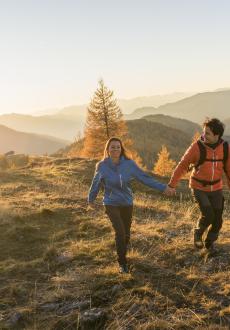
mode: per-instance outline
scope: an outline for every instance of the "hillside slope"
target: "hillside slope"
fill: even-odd
[[[125,329],[147,330],[152,329],[197,329],[204,330],[213,329],[224,330],[229,328],[230,314],[229,306],[230,238],[230,211],[228,202],[224,214],[225,222],[217,245],[219,252],[215,255],[195,251],[191,239],[193,226],[197,215],[197,211],[184,185],[180,185],[178,198],[169,199],[138,184],[135,187],[136,194],[132,233],[131,249],[128,255],[132,270],[130,275],[118,275],[112,228],[102,207],[98,204],[95,210],[87,210],[86,199],[87,193],[96,162],[78,159],[49,159],[46,163],[37,161],[31,168],[1,172],[0,191],[1,195],[0,232],[0,329],[51,329],[55,330],[68,329],[96,329],[100,330]],[[98,203],[101,199],[101,194],[98,198]]]
[[[0,116],[0,124],[4,125],[12,129],[28,133],[32,133],[53,136],[57,138],[66,140],[73,141],[77,134],[77,132],[82,130],[84,125],[85,120],[85,116],[83,117],[80,116],[76,118],[69,117],[68,115],[64,116],[62,114],[58,114],[41,116],[36,116],[20,114],[5,114]]]
[[[154,163],[157,159],[159,153],[163,145],[167,146],[170,153],[170,157],[175,160],[178,161],[190,144],[191,143],[191,139],[189,135],[179,130],[174,128],[168,127],[159,123],[154,122],[143,119],[136,119],[138,120],[127,121],[128,131],[129,129],[129,135],[134,142],[134,147],[143,160],[144,164],[150,169],[152,169]]]
[[[178,118],[170,116],[158,114],[154,115],[145,116],[141,119],[143,119],[154,122],[159,123],[166,126],[177,129],[185,133],[191,137],[189,138],[192,138],[196,132],[201,132],[202,130],[201,126],[188,120]]]
[[[15,151],[16,153],[20,153],[37,155],[41,155],[46,153],[48,154],[53,153],[59,149],[65,147],[68,143],[67,141],[50,136],[38,135],[39,134],[21,132],[14,130],[0,124],[0,153],[5,153],[11,150]]]

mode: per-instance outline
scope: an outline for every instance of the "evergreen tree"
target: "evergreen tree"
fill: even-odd
[[[170,176],[172,173],[175,167],[176,163],[174,160],[170,159],[170,155],[166,147],[166,146],[163,145],[161,150],[158,154],[158,159],[154,166],[153,172],[156,174],[163,176]]]
[[[113,136],[120,137],[124,141],[127,136],[127,128],[121,111],[116,101],[113,96],[113,91],[109,90],[104,84],[103,80],[99,80],[99,85],[89,105],[85,129],[84,134],[84,145],[82,153],[82,156],[86,157],[95,158],[100,158],[103,156],[103,152],[105,143],[109,138]]]

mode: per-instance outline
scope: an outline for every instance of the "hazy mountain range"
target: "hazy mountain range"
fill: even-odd
[[[132,98],[130,99],[118,99],[117,102],[118,104],[121,108],[123,113],[126,114],[132,113],[135,109],[145,106],[146,107],[150,106],[154,107],[158,107],[165,104],[170,103],[176,102],[177,101],[195,94],[196,93],[171,93],[173,94],[159,95],[149,96]]]
[[[49,136],[39,135],[31,133],[27,133],[16,131],[0,124],[0,153],[5,153],[12,150],[16,153],[30,154],[35,155],[49,154],[54,152],[58,149],[65,147],[69,142]]]
[[[68,115],[57,114],[53,115],[39,116],[35,116],[20,114],[5,114],[0,116],[0,124],[4,125],[10,128],[20,131],[45,135],[49,135],[54,137],[67,140],[72,141],[77,134],[77,132],[82,130],[84,126],[85,118],[76,115],[72,117]]]
[[[126,99],[117,99],[117,102],[121,109],[124,114],[128,114],[134,111],[134,109],[139,108],[143,106],[149,106],[158,107],[165,104],[177,101],[184,98],[196,94],[194,93],[178,93],[174,93],[161,95],[143,96],[134,98]],[[78,112],[79,114],[85,112],[87,108],[88,104],[81,104],[83,105],[71,106],[60,109],[56,108],[57,109],[49,109],[38,111],[33,115],[51,115],[61,113],[67,113],[71,114]]]
[[[165,114],[190,120],[195,122],[201,124],[206,117],[216,117],[222,120],[224,120],[230,117],[230,90],[226,91],[201,93],[179,101],[174,103],[163,105],[158,108],[159,113]]]
[[[209,92],[197,94],[187,98],[178,101],[173,103],[169,103],[158,107],[142,107],[137,109],[130,114],[125,116],[126,120],[138,119],[144,116],[152,114],[163,114],[171,116],[190,120],[197,123],[201,124],[206,117],[217,117],[221,119],[221,120],[225,120],[230,117],[230,90],[226,90],[228,91]]]
[[[129,115],[125,115],[126,120],[143,118],[143,116],[155,114],[162,114],[189,120],[199,124],[201,124],[207,116],[211,117],[214,116],[228,122],[230,119],[230,90],[226,90],[222,91],[201,93],[194,95],[173,103],[169,103],[158,107],[143,107],[135,110]],[[39,116],[35,116],[16,114],[6,114],[0,116],[0,124],[4,125],[11,128],[19,131],[50,135],[66,140],[73,141],[79,132],[82,132],[84,127],[86,116],[86,110],[84,106],[73,106],[61,109],[58,113],[51,115]],[[230,136],[230,128],[228,124],[226,128],[226,133]]]
[[[180,155],[185,146],[190,142],[192,137],[196,131],[201,131],[200,123],[204,120],[206,116],[214,116],[223,120],[226,125],[225,135],[230,135],[230,90],[222,90],[220,91],[210,92],[198,94],[188,97],[176,102],[157,107],[144,107],[136,109],[130,114],[125,116],[125,119],[133,119],[128,121],[131,137],[132,135],[137,148],[143,158],[145,153],[152,154],[152,158],[156,157],[156,153],[160,150],[162,144],[166,144],[169,148],[173,156]],[[58,113],[50,115],[36,116],[17,114],[6,114],[0,116],[0,128],[0,134],[1,140],[0,149],[0,153],[6,152],[12,149],[17,152],[39,154],[52,153],[64,147],[74,141],[75,138],[83,129],[86,117],[86,109],[82,106],[72,106],[61,109]],[[151,141],[150,145],[142,141]],[[147,156],[149,165],[151,156]],[[168,134],[163,133],[168,131]],[[150,146],[152,142],[153,147]]]

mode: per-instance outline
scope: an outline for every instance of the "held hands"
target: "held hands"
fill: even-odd
[[[163,194],[167,196],[172,196],[176,195],[176,189],[174,188],[172,188],[167,185],[165,190],[164,190]]]

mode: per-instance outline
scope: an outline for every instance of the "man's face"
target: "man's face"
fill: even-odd
[[[211,129],[207,126],[206,125],[203,129],[204,142],[207,143],[211,144],[215,144],[219,139],[219,135],[214,135],[214,134]]]

